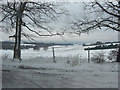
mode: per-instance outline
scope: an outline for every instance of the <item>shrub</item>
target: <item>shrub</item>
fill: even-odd
[[[8,54],[4,54],[3,56],[2,54],[2,59],[5,60],[8,58]]]
[[[112,61],[116,61],[118,53],[118,51],[116,50],[112,50],[108,53],[108,57],[107,58]]]
[[[75,66],[79,64],[79,61],[76,59],[72,61],[72,66]]]
[[[103,52],[95,52],[91,58],[91,60],[95,63],[101,63],[105,62],[105,53]]]

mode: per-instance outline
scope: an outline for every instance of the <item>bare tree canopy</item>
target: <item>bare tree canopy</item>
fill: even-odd
[[[3,31],[4,29],[8,31],[15,30],[15,34],[12,36],[10,36],[11,39],[11,37],[15,38],[14,55],[13,59],[14,58],[21,59],[21,50],[20,46],[21,40],[21,34],[27,38],[30,39],[32,39],[30,33],[33,33],[39,36],[47,36],[62,35],[51,31],[53,30],[49,27],[51,26],[47,26],[50,21],[52,20],[56,20],[61,14],[65,13],[64,9],[60,8],[60,4],[56,3],[44,2],[21,2],[23,1],[17,2],[9,2],[5,1],[7,2],[2,2],[0,5],[0,13],[2,13],[2,19],[0,21],[2,23],[1,26]],[[25,30],[29,30],[29,32],[27,31]],[[3,25],[7,24],[6,25],[6,26]]]
[[[96,2],[98,1],[94,2],[84,3],[84,8],[87,12],[85,16],[86,16],[86,19],[81,19],[81,18],[71,24],[71,28],[74,29],[75,29],[80,33],[85,32],[89,32],[91,30],[97,29],[101,29],[103,28],[107,30],[107,29],[109,30],[113,30],[120,31],[120,26],[119,28],[120,24],[120,0],[118,3],[117,1],[111,2]]]
[[[50,3],[33,2],[5,2],[4,4],[0,5],[2,16],[1,22],[3,23],[5,23],[3,22],[8,23],[9,28],[7,28],[5,29],[10,29],[7,31],[14,28],[16,24],[16,17],[21,15],[22,17],[22,25],[25,29],[26,28],[30,31],[40,36],[51,36],[59,34],[57,33],[58,34],[54,34],[50,31],[51,29],[50,27],[46,25],[46,24],[50,22],[50,20],[55,20],[58,16],[59,18],[59,15],[64,13],[65,11],[62,9],[58,7],[61,6],[57,3],[52,3],[48,2]],[[43,31],[43,30],[44,30],[49,33],[46,35],[39,33]],[[41,29],[38,30],[33,30],[33,27],[37,27]],[[25,33],[23,33],[23,35],[28,34],[26,33],[25,32],[26,31],[21,31]],[[20,5],[22,7],[24,7],[20,9],[22,10],[19,10]],[[22,16],[21,14],[22,12]]]

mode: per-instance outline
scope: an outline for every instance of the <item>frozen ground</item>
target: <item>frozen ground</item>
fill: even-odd
[[[61,47],[57,46],[57,48],[55,48],[56,58],[56,63],[53,62],[52,55],[52,49],[50,48],[46,51],[42,50],[42,49],[39,51],[33,51],[32,49],[28,50],[23,50],[22,52],[22,56],[23,60],[20,64],[20,62],[16,60],[13,62],[11,58],[12,58],[12,52],[7,50],[8,51],[3,50],[1,51],[3,55],[0,57],[3,57],[2,68],[2,86],[8,88],[118,88],[118,63],[110,63],[96,64],[92,62],[88,63],[87,62],[87,51],[85,51],[84,52],[83,47],[79,46]],[[4,56],[8,55],[7,58]],[[108,52],[107,50],[106,53]]]

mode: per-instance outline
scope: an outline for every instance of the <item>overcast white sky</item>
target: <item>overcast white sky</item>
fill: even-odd
[[[118,32],[110,30],[107,31],[103,30],[93,30],[95,31],[91,31],[88,36],[88,34],[81,34],[81,36],[73,35],[69,36],[67,35],[61,36],[63,37],[58,36],[48,37],[39,37],[35,39],[38,40],[40,42],[50,42],[65,43],[88,43],[86,42],[92,43],[98,41],[106,42],[111,41],[111,42],[114,41],[118,41]],[[67,26],[68,26],[69,22],[70,22],[75,19],[84,16],[83,11],[85,10],[82,10],[80,5],[81,4],[72,2],[68,4],[64,4],[66,5],[63,7],[67,8],[65,9],[69,11],[70,15],[70,17],[66,16],[63,16],[59,18],[61,19],[57,19],[59,20],[51,24],[54,29],[59,30],[61,30],[62,27]],[[0,41],[7,40],[14,40],[12,39],[7,38],[9,37],[9,34],[2,32],[0,32]],[[24,38],[23,40],[25,40]]]

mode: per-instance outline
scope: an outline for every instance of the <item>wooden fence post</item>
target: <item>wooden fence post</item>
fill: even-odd
[[[55,57],[54,47],[52,47],[53,55],[53,62],[56,62]]]
[[[90,63],[90,49],[88,47],[88,63]]]

